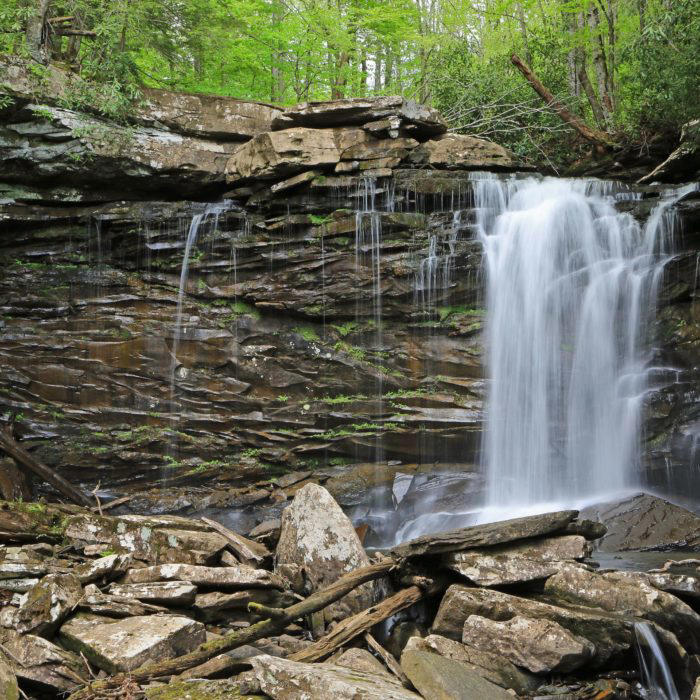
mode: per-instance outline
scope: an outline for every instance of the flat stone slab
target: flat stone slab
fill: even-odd
[[[578,511],[570,510],[530,516],[463,528],[446,532],[423,536],[394,547],[390,550],[390,554],[397,557],[405,558],[422,555],[461,551],[478,547],[492,546],[529,538],[552,534],[564,529],[578,516]]]
[[[504,656],[498,653],[482,650],[439,635],[431,634],[424,638],[416,636],[410,638],[405,647],[404,651],[418,651],[436,654],[461,663],[490,682],[506,689],[512,689],[519,694],[528,694],[535,690],[541,683],[541,679],[520,669]]]
[[[264,700],[265,696],[241,693],[241,683],[231,679],[210,680],[204,679],[190,679],[188,680],[171,682],[165,685],[145,688],[145,696],[147,700],[179,700],[183,699],[198,700],[257,700]]]
[[[108,590],[111,595],[158,604],[177,606],[189,606],[194,602],[197,591],[197,587],[189,583],[176,581],[136,584],[112,584]]]
[[[132,557],[127,554],[112,554],[98,559],[91,562],[87,562],[75,568],[73,572],[78,578],[82,584],[91,583],[98,580],[107,580],[115,578],[126,572],[133,563]]]
[[[224,590],[237,590],[249,588],[271,588],[284,589],[284,584],[282,579],[268,571],[260,569],[254,569],[246,565],[221,567],[210,567],[182,564],[164,564],[160,565],[130,570],[123,579],[123,583],[150,583],[164,581],[180,581],[189,582],[197,586],[209,587]]]
[[[598,550],[605,552],[613,552],[633,550],[662,550],[685,549],[700,551],[700,517],[688,510],[652,495],[642,493],[620,500],[607,502],[587,507],[581,511],[581,517],[601,522],[607,526],[607,533],[598,544]]]
[[[402,653],[401,666],[407,676],[424,698],[439,700],[473,700],[477,698],[492,700],[514,700],[509,692],[487,680],[457,661],[427,652],[409,650]]]
[[[382,675],[368,673],[335,665],[320,663],[310,664],[291,661],[266,655],[250,658],[255,678],[259,681],[262,692],[275,700],[420,700],[420,696],[406,689],[397,681]],[[508,700],[512,700],[512,696],[508,696]]]
[[[79,615],[63,625],[59,633],[61,642],[66,648],[83,653],[90,662],[109,673],[114,673],[132,670],[148,662],[166,660],[192,651],[206,640],[205,627],[200,623],[185,617],[169,615],[138,616],[117,621],[109,618],[86,615]]]
[[[547,578],[557,573],[565,561],[573,561],[587,557],[591,552],[591,546],[583,536],[577,534],[522,542],[447,554],[442,557],[443,564],[449,569],[467,578],[473,583],[480,586],[495,586],[527,582]]]
[[[83,595],[82,587],[77,577],[72,574],[48,574],[23,595],[20,605],[14,615],[14,627],[21,633],[32,633],[41,636],[50,636],[77,605]]]
[[[532,672],[541,674],[570,672],[584,665],[595,654],[595,647],[591,642],[570,632],[554,621],[517,616],[502,622],[491,620],[475,615],[470,615],[465,622],[462,641],[466,644],[488,652],[501,654],[518,666],[528,669]]]

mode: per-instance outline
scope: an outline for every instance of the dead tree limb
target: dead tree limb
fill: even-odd
[[[178,674],[228,651],[278,633],[295,620],[322,609],[343,597],[360,585],[386,576],[397,566],[395,561],[387,558],[380,562],[348,573],[326,588],[311,595],[303,601],[284,609],[284,615],[263,620],[249,627],[203,644],[191,653],[165,661],[147,664],[125,674],[119,674],[107,679],[95,682],[72,694],[68,700],[86,700],[99,691],[116,688],[128,679],[140,683],[156,678]]]
[[[272,555],[264,545],[253,541],[234,532],[217,522],[205,517],[199,518],[207,525],[221,535],[228,541],[229,545],[240,558],[244,561],[259,563]]]
[[[576,130],[587,140],[595,144],[611,147],[615,145],[610,135],[603,131],[592,129],[579,118],[569,111],[541,82],[531,69],[516,54],[512,54],[511,61],[529,83],[535,91],[554,112],[566,123]]]
[[[410,681],[403,671],[400,665],[394,656],[387,650],[368,632],[365,632],[364,638],[368,645],[374,652],[378,654],[388,668],[400,681],[405,687],[409,688],[413,686]]]
[[[375,625],[387,619],[396,613],[414,604],[423,598],[435,594],[445,587],[445,583],[437,583],[427,590],[417,586],[412,586],[402,590],[377,604],[339,623],[331,632],[308,647],[289,656],[290,660],[305,662],[313,662],[324,658],[331,654],[334,650],[370,629]]]
[[[17,462],[33,472],[50,484],[66,497],[76,504],[88,507],[92,507],[92,502],[89,497],[53,470],[35,458],[16,441],[8,428],[0,428],[0,449]]]

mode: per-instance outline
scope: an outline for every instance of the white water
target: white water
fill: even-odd
[[[495,511],[537,510],[538,504],[564,504],[634,487],[638,477],[641,414],[647,385],[648,330],[654,314],[659,282],[673,245],[674,223],[670,207],[687,189],[672,192],[658,205],[643,228],[630,216],[614,209],[615,188],[609,182],[548,179],[503,180],[477,174],[474,179],[478,231],[484,247],[487,278],[487,363],[491,381],[484,452],[489,520]],[[624,191],[618,199],[630,198]]]
[[[652,626],[648,623],[639,623],[634,624],[636,642],[635,647],[640,669],[641,682],[646,692],[645,697],[649,700],[680,700],[671,672]]]

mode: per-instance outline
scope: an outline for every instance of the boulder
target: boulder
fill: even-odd
[[[246,693],[239,681],[232,679],[209,680],[205,679],[189,679],[187,680],[175,680],[165,685],[146,687],[145,692],[146,700],[175,700],[179,699],[196,700],[230,700],[234,698],[238,700],[264,700],[264,696]]]
[[[655,587],[673,594],[685,596],[692,598],[700,598],[700,559],[686,559],[677,561],[669,560],[659,569],[649,571],[648,580]]]
[[[72,574],[49,574],[42,579],[23,596],[19,607],[14,614],[14,624],[17,631],[24,634],[29,633],[49,637],[78,604],[82,596],[82,587],[77,577]]]
[[[196,586],[189,583],[176,581],[136,584],[112,584],[109,589],[109,593],[115,596],[163,605],[176,606],[189,606],[194,602],[197,590]]]
[[[167,608],[147,603],[143,603],[133,599],[105,594],[94,584],[88,584],[84,590],[84,594],[78,606],[79,610],[105,616],[119,618],[169,612]]]
[[[12,667],[4,654],[0,651],[0,697],[4,700],[19,700],[19,690],[15,673]]]
[[[433,700],[474,700],[474,698],[482,698],[490,700],[512,700],[513,696],[502,688],[490,682],[458,661],[430,653],[418,651],[405,651],[401,658],[401,666],[405,674],[423,697]]]
[[[140,194],[167,191],[173,196],[193,195],[203,187],[223,185],[225,163],[235,149],[233,144],[211,141],[144,126],[126,126],[56,106],[30,104],[18,107],[0,126],[0,164],[18,181],[25,183],[45,183],[52,180],[89,189],[100,189],[103,193],[118,192],[123,196],[129,191]]]
[[[544,587],[545,593],[554,598],[574,605],[595,607],[620,616],[639,617],[656,623],[674,633],[684,644],[689,651],[696,652],[700,649],[700,615],[677,597],[651,586],[647,575],[641,573],[625,572],[614,572],[601,574],[589,571],[582,567],[569,566],[547,580]]]
[[[348,161],[363,161],[381,159],[385,161],[392,159],[402,159],[406,157],[411,150],[418,146],[418,142],[412,138],[378,139],[373,138],[360,141],[343,150],[341,154],[341,160]]]
[[[449,587],[440,604],[431,632],[453,639],[461,641],[465,621],[471,614],[497,621],[505,621],[517,616],[554,621],[577,636],[591,641],[595,646],[595,653],[590,664],[597,667],[605,664],[611,658],[632,648],[634,618],[625,618],[597,609],[552,604],[548,602],[523,598],[491,589],[471,588],[455,584]]]
[[[549,577],[558,571],[564,561],[582,559],[590,555],[592,549],[585,538],[578,534],[531,541],[526,541],[489,548],[482,548],[443,555],[441,560],[445,566],[465,577],[475,584],[481,586],[493,586],[528,582]]]
[[[272,573],[261,569],[255,569],[246,565],[219,567],[209,567],[184,564],[164,564],[138,569],[131,569],[123,579],[122,583],[151,583],[163,581],[179,581],[188,582],[198,586],[215,588],[223,590],[237,590],[251,588],[272,588],[283,589],[284,585],[282,580]]]
[[[78,656],[61,648],[47,640],[31,634],[22,635],[13,630],[0,630],[0,643],[7,654],[9,663],[17,678],[43,690],[57,694],[68,693],[74,690],[81,684],[80,680],[85,674],[85,665]]]
[[[466,667],[489,681],[503,688],[514,690],[518,694],[526,694],[535,690],[541,683],[541,679],[518,668],[509,660],[499,653],[482,650],[439,635],[431,634],[424,638],[412,637],[406,645],[405,651],[419,651],[433,653],[461,663]]]
[[[471,614],[464,623],[462,642],[484,651],[501,654],[518,666],[525,668],[534,673],[542,674],[555,672],[560,673],[570,672],[584,665],[593,655],[595,651],[594,645],[586,639],[576,636],[555,622],[543,619],[533,619],[520,616],[516,616],[506,621],[499,622]]]
[[[649,550],[689,549],[696,550],[700,548],[700,518],[688,510],[657,497],[647,494],[638,494],[621,500],[607,502],[587,507],[581,511],[581,516],[601,522],[607,526],[607,533],[598,544],[598,550],[605,552],[613,552],[644,549]]]
[[[272,128],[276,130],[297,126],[318,128],[363,125],[371,131],[380,131],[399,128],[403,124],[409,127],[409,131],[413,136],[424,138],[443,133],[447,130],[447,126],[436,110],[399,96],[370,98],[350,98],[320,102],[306,102],[287,109],[284,113],[273,119]],[[386,125],[375,123],[381,120],[386,120]]]
[[[352,145],[369,139],[368,135],[360,129],[326,129],[290,128],[282,131],[268,132],[257,136],[236,150],[227,163],[226,170],[227,182],[232,183],[252,178],[271,179],[281,180],[303,171],[318,168],[332,168],[341,158],[341,153]]]
[[[358,648],[349,648],[332,661],[336,665],[370,674],[376,674],[382,676],[387,676],[393,679],[391,675],[380,661],[367,650]]]
[[[689,700],[700,700],[700,677],[698,677],[693,690],[692,692],[691,699]]]
[[[127,554],[112,554],[93,561],[82,564],[75,568],[72,573],[76,575],[82,584],[91,583],[98,580],[107,581],[118,577],[126,572],[133,563],[132,557]]]
[[[351,522],[326,489],[316,484],[308,484],[297,492],[290,506],[283,511],[280,537],[277,547],[275,561],[276,568],[289,564],[295,564],[303,569],[308,592],[313,592],[331,584],[343,575],[358,568],[369,565],[369,559]],[[365,609],[373,604],[375,587],[372,582],[357,588],[339,601],[324,610],[327,619],[340,619]]]
[[[274,657],[267,655],[250,658],[255,678],[259,681],[262,692],[274,700],[353,700],[419,700],[420,696],[405,689],[399,682],[388,676],[360,671],[326,663],[307,664]]]
[[[442,169],[489,170],[509,170],[522,169],[522,165],[510,151],[490,141],[472,136],[450,133],[426,142],[422,144],[411,152],[408,160],[415,165],[432,167]]]
[[[567,527],[576,517],[579,512],[571,510],[541,514],[462,528],[461,529],[419,537],[394,547],[390,551],[393,556],[403,558],[422,555],[461,551],[480,547],[493,546],[530,538],[556,533]]]
[[[669,157],[648,174],[640,179],[638,183],[646,183],[655,181],[668,182],[685,182],[697,179],[700,169],[700,119],[695,119],[683,125],[678,147],[671,153]]]
[[[109,673],[132,670],[148,662],[165,660],[188,653],[207,640],[204,626],[200,623],[185,617],[170,615],[157,615],[127,618],[118,621],[108,618],[81,614],[64,624],[59,631],[61,643],[68,649],[83,653],[90,662]]]

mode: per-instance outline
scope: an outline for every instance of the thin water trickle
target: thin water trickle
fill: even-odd
[[[488,508],[509,510],[547,503],[565,503],[638,485],[641,417],[648,376],[648,330],[653,319],[662,271],[672,252],[676,226],[672,206],[688,188],[670,191],[655,208],[643,228],[630,215],[617,212],[613,206],[619,188],[605,182],[529,178],[504,180],[481,175],[474,178],[478,234],[484,247],[487,278],[487,363],[490,381],[484,455]]]
[[[641,682],[645,692],[645,699],[650,700],[680,700],[670,669],[653,628],[649,623],[639,622],[634,624],[635,640],[635,650],[640,670]]]

